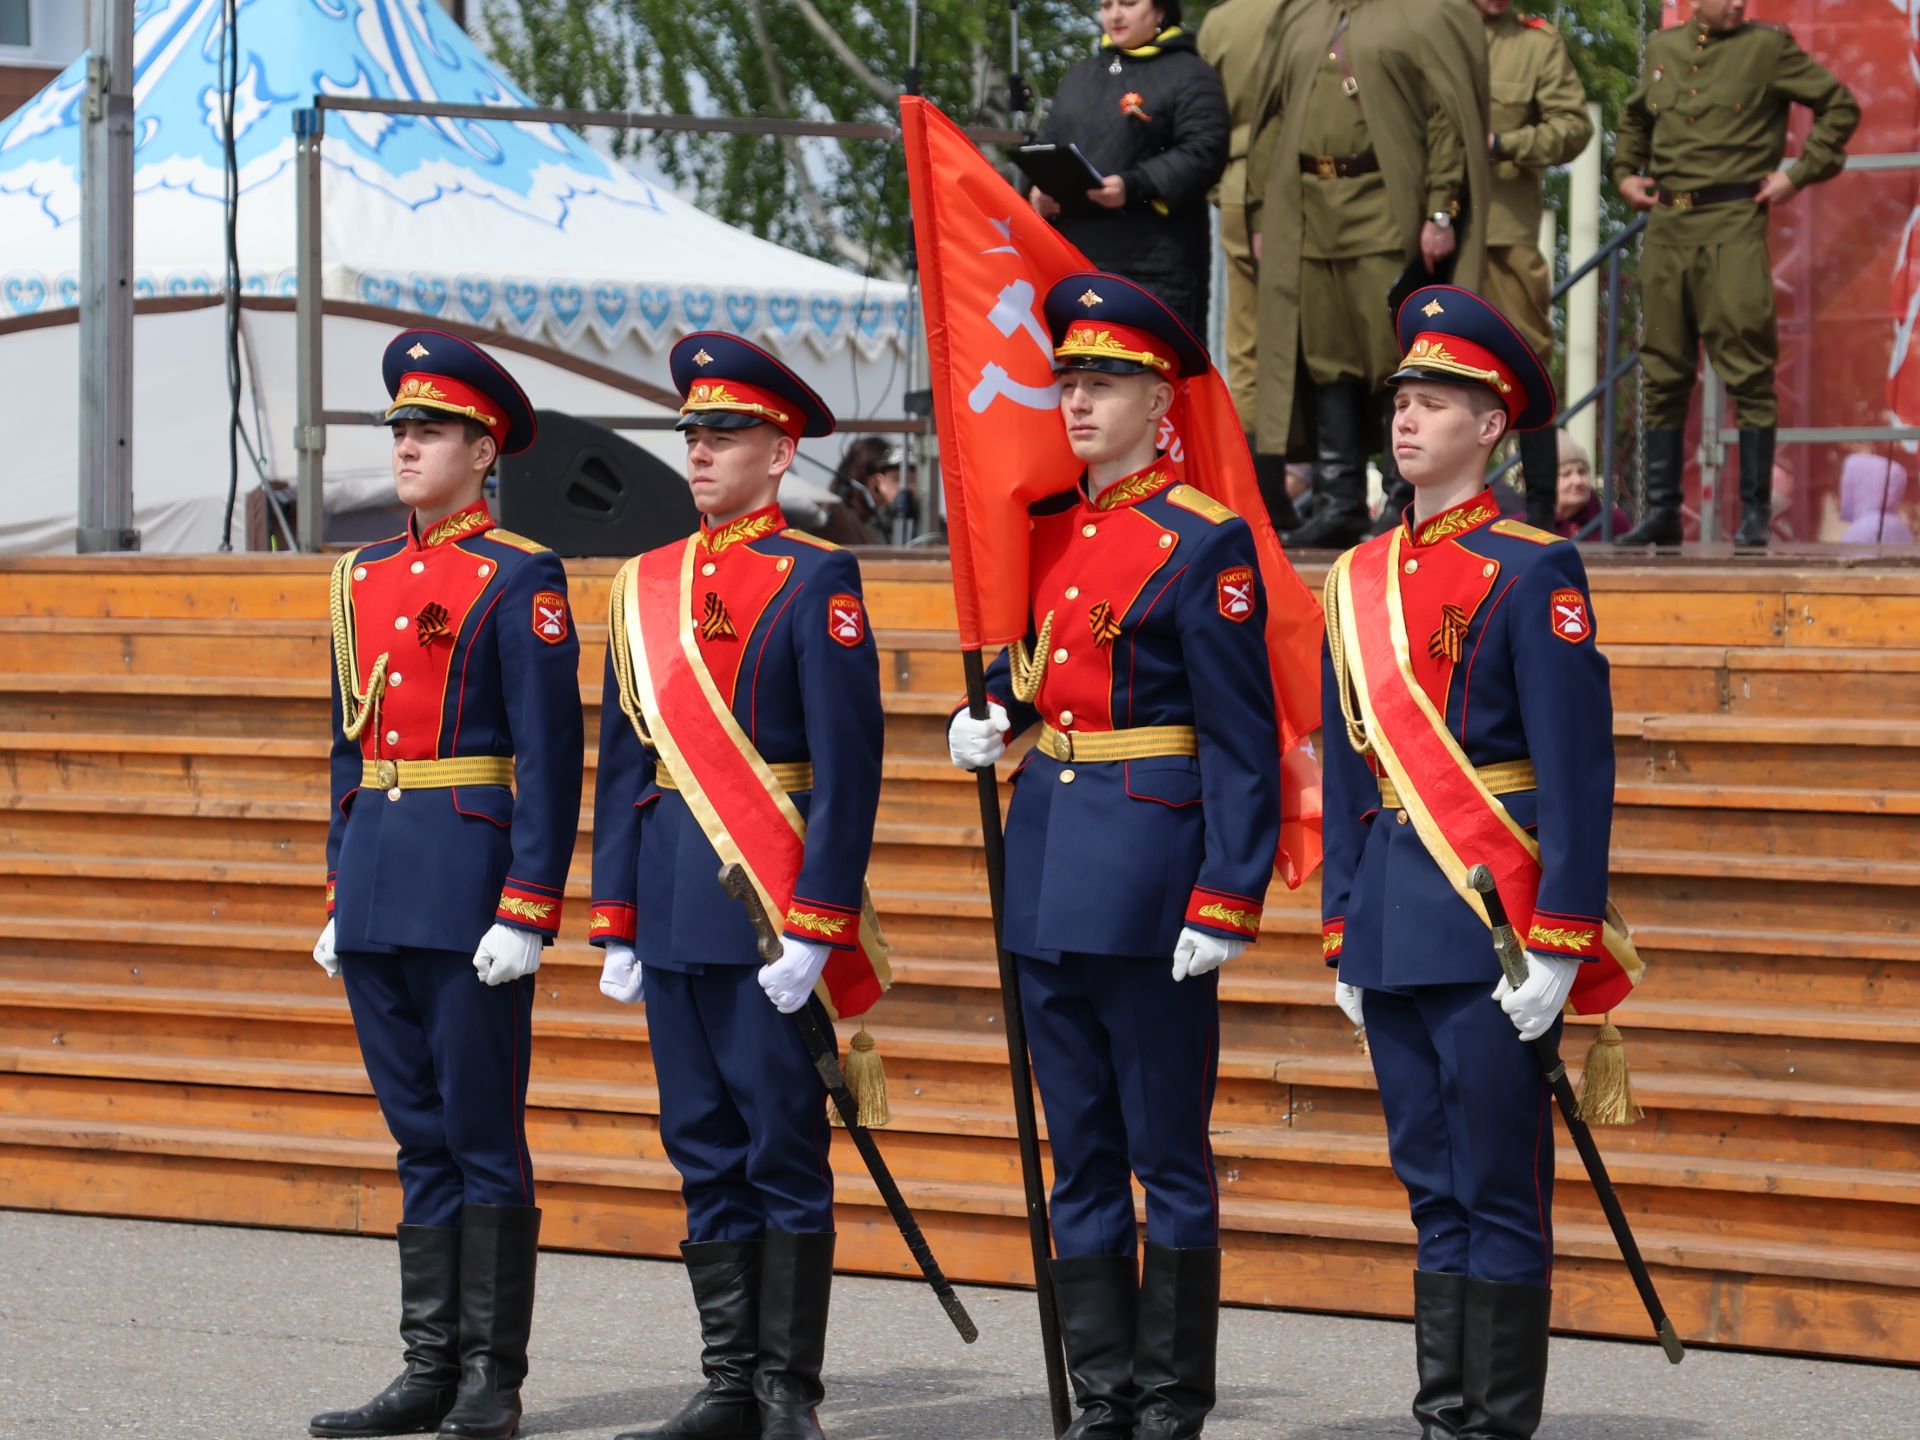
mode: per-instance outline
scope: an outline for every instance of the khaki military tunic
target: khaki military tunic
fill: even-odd
[[[1781,165],[1790,105],[1800,103],[1815,115],[1802,155],[1786,173],[1798,188],[1829,179],[1845,166],[1844,146],[1860,119],[1852,92],[1803,51],[1784,28],[1749,22],[1729,32],[1714,32],[1697,22],[1663,31],[1647,40],[1644,75],[1623,109],[1610,173],[1615,184],[1637,173],[1653,177],[1667,202],[1651,213],[1640,270],[1644,333],[1642,350],[1648,424],[1654,428],[1684,427],[1702,343],[1731,393],[1741,428],[1774,428],[1778,416],[1773,376],[1778,353],[1766,212],[1747,198],[1720,199],[1711,193],[1720,187],[1756,185]]]
[[[1486,24],[1493,143],[1492,206],[1488,221],[1488,260],[1483,294],[1503,311],[1543,360],[1549,363],[1554,339],[1550,313],[1551,271],[1537,244],[1542,215],[1541,181],[1545,169],[1570,162],[1585,150],[1593,134],[1585,92],[1561,36],[1543,20],[1510,12]]]

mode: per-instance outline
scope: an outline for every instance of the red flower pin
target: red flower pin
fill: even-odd
[[[1144,110],[1144,96],[1138,91],[1128,91],[1121,97],[1120,106],[1125,115],[1145,121],[1153,118]]]

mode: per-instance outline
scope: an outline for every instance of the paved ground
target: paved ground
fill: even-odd
[[[345,1237],[0,1212],[0,1438],[34,1440],[135,1436],[159,1440],[271,1440],[302,1435],[309,1413],[370,1396],[398,1369],[392,1244]],[[1674,1371],[1652,1347],[1555,1340],[1545,1440],[1745,1440],[1911,1440],[1920,1434],[1920,1372],[1702,1351]],[[964,1348],[924,1288],[900,1281],[844,1280],[836,1287],[825,1425],[834,1440],[1040,1440],[1047,1432],[1030,1294],[972,1289],[965,1296],[983,1337]],[[693,1309],[677,1265],[559,1254],[543,1256],[525,1434],[551,1440],[604,1440],[641,1421],[665,1419],[692,1387],[697,1348]],[[1409,1435],[1410,1331],[1400,1324],[1229,1309],[1222,1320],[1222,1401],[1206,1433],[1213,1440],[1318,1440]]]

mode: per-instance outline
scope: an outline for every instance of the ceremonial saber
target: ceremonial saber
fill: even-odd
[[[1023,1183],[1041,1332],[1044,1368],[1055,1437],[1063,1434],[1073,1419],[1057,1296],[1052,1285],[1050,1225],[1043,1182],[1028,1046],[1015,964],[1003,940],[1005,849],[995,770],[990,766],[976,771],[990,903],[1001,990],[1019,1159]],[[989,714],[981,655],[977,648],[962,651],[970,716],[985,720]]]
[[[847,1086],[835,1048],[807,1004],[791,1014],[815,1069],[841,1116],[906,1245],[956,1330],[968,1345],[978,1339],[978,1329],[941,1268],[916,1219],[896,1184],[869,1130],[858,1122],[858,1105]],[[720,870],[719,881],[728,894],[745,907],[756,934],[757,952],[768,964],[781,959],[782,943],[743,867],[731,863]]]
[[[1533,1052],[1542,1073],[1559,1106],[1660,1343],[1670,1363],[1679,1364],[1685,1357],[1685,1349],[1664,1309],[1588,1125],[1580,1113],[1578,1101],[1553,1037],[1546,1034],[1526,1043]],[[1494,947],[1509,986],[1516,991],[1528,980],[1528,961],[1501,902],[1491,870],[1484,864],[1473,866],[1467,877],[1468,886],[1480,894],[1491,926]]]

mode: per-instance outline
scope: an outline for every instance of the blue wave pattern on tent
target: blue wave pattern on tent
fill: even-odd
[[[484,58],[435,0],[243,0],[238,27],[242,49],[234,114],[243,200],[288,177],[294,164],[292,112],[316,94],[506,106],[531,103]],[[836,294],[545,280],[509,275],[370,272],[355,277],[359,302],[565,342],[591,328],[610,345],[629,333],[656,349],[684,331],[720,324],[782,344],[804,339],[825,351],[851,341],[870,354],[904,341],[909,315],[901,299],[850,301]],[[615,164],[562,126],[331,112],[327,121],[329,184],[342,172],[427,221],[440,201],[480,202],[565,234],[584,200],[594,202],[595,223],[607,223],[606,204],[621,207],[633,224],[668,223],[668,203],[644,179]],[[218,206],[223,202],[218,60],[224,23],[220,0],[140,0],[135,9],[135,193],[169,190]],[[83,56],[0,126],[0,194],[27,198],[53,230],[78,226],[80,128],[87,62]],[[78,274],[12,271],[0,276],[0,317],[77,304]],[[136,297],[219,293],[218,269],[159,274],[138,271]],[[245,292],[289,296],[296,292],[292,270],[245,269]]]

